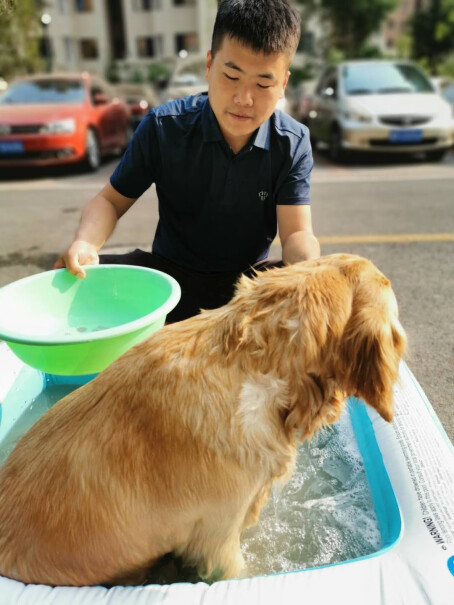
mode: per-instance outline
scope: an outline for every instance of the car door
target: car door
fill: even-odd
[[[124,145],[127,125],[126,115],[123,105],[119,103],[109,86],[97,79],[93,79],[90,86],[90,97],[96,119],[96,122],[101,148],[109,148],[120,147]]]
[[[120,99],[113,88],[107,82],[101,81],[100,84],[109,99],[108,114],[109,128],[109,132],[111,136],[112,147],[123,147],[128,134],[128,129],[130,118],[130,111],[125,102]]]
[[[338,106],[338,76],[336,67],[326,69],[316,89],[312,112],[311,123],[311,130],[315,138],[328,142],[332,125],[336,118]]]

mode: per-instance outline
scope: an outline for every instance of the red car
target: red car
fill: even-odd
[[[97,170],[103,154],[125,148],[132,134],[131,111],[127,104],[116,97],[110,85],[101,78],[87,73],[68,73],[64,74],[42,74],[16,79],[0,97],[0,167],[25,166],[45,166],[84,162],[89,169]]]

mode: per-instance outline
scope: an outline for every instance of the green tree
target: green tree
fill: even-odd
[[[0,76],[9,79],[18,74],[34,72],[42,68],[42,62],[39,51],[39,46],[41,33],[40,14],[36,0],[0,0]]]
[[[445,57],[454,51],[454,0],[430,0],[430,2],[423,2],[421,7],[415,15],[412,21],[412,35],[413,39],[412,52],[413,58],[418,60],[426,59],[429,69],[433,74],[437,74],[439,65]]]
[[[317,11],[323,20],[328,23],[330,34],[329,46],[340,50],[345,58],[354,58],[366,54],[370,57],[371,49],[367,42],[370,35],[379,30],[380,25],[387,14],[396,7],[397,0],[354,0],[350,2],[343,2],[339,0],[298,0],[307,14]]]

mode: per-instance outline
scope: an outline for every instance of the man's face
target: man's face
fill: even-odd
[[[213,58],[210,50],[207,54],[206,71],[210,104],[219,124],[223,136],[232,149],[236,154],[244,146],[253,132],[272,115],[277,102],[284,92],[290,73],[288,69],[288,57],[284,52],[267,55],[255,51],[234,39],[224,37],[222,44]]]

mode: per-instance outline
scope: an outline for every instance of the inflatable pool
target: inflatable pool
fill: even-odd
[[[400,381],[395,390],[395,418],[392,424],[387,424],[374,412],[355,399],[349,402],[349,414],[369,485],[380,535],[380,547],[373,553],[330,565],[208,584],[202,582],[132,587],[55,587],[27,585],[0,577],[0,605],[87,605],[101,603],[112,605],[198,605],[268,605],[296,603],[366,605],[453,605],[454,598],[454,449],[421,388],[406,365],[401,364]],[[6,450],[24,412],[51,383],[61,385],[63,395],[68,387],[74,388],[90,377],[52,377],[25,365],[0,341],[0,442]]]

